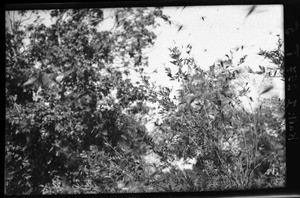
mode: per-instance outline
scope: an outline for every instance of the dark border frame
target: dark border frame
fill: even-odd
[[[169,6],[190,6],[233,5],[269,4],[282,4],[284,7],[284,37],[285,59],[285,72],[286,116],[286,137],[287,183],[287,187],[283,188],[269,189],[257,189],[238,191],[224,191],[202,192],[188,192],[166,193],[151,193],[121,194],[108,194],[94,195],[98,197],[154,197],[258,197],[300,197],[300,187],[299,182],[300,164],[297,153],[300,144],[299,119],[298,121],[299,113],[298,109],[299,105],[298,83],[300,56],[300,42],[299,38],[300,32],[300,17],[299,13],[300,7],[300,1],[294,0],[275,0],[271,1],[257,0],[246,0],[242,1],[234,0],[224,0],[220,1],[214,0],[192,0],[188,1],[172,0],[149,0],[140,1],[127,0],[123,1],[88,2],[73,2],[63,1],[65,2],[37,3],[28,1],[25,3],[19,3],[11,1],[5,5],[5,11],[12,10],[24,10],[47,9],[69,8],[73,9],[92,8],[137,7],[158,6],[156,7]],[[90,195],[64,195],[67,196],[92,196]]]
[[[61,1],[53,2],[54,1],[39,3],[27,1],[26,3],[18,3],[11,1],[5,5],[5,10],[22,9],[45,9],[68,8],[76,9],[89,8],[93,8],[98,7],[102,8],[125,7],[136,7],[157,6],[157,7],[164,6],[195,6],[200,5],[204,6],[217,5],[241,5],[264,4],[294,4],[298,0],[273,0],[269,1],[263,0],[245,0],[241,1],[237,0],[181,0],[125,0],[121,1],[105,0],[101,2],[88,1],[86,2],[75,2],[66,0],[62,2]]]

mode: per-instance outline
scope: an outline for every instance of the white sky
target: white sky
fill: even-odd
[[[163,24],[157,31],[158,36],[153,51],[149,53],[149,64],[152,70],[158,68],[158,73],[152,76],[157,83],[177,88],[173,81],[167,81],[164,69],[165,66],[171,67],[168,48],[171,46],[176,46],[180,47],[188,44],[192,44],[192,55],[195,59],[202,69],[206,69],[216,61],[220,59],[226,59],[225,54],[230,54],[230,50],[242,45],[244,46],[243,52],[235,54],[240,56],[247,54],[248,56],[246,60],[253,63],[249,66],[255,69],[259,65],[265,65],[261,57],[257,55],[260,48],[266,50],[271,50],[276,48],[277,38],[278,33],[283,39],[283,6],[279,5],[265,5],[257,6],[253,13],[246,18],[245,17],[251,5],[247,6],[202,6],[186,7],[184,10],[183,7],[164,7],[164,13],[171,17],[171,21],[175,21],[176,25]],[[179,25],[183,25],[182,30],[178,32]],[[237,56],[235,60],[239,60]],[[204,22],[202,19],[204,16]]]

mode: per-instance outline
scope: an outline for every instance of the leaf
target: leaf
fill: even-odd
[[[166,91],[169,92],[171,92],[171,90],[167,87],[166,86]]]
[[[123,134],[122,133],[121,137],[126,140],[127,140],[127,137]]]
[[[252,14],[256,7],[256,5],[253,5],[249,10],[246,16],[246,18],[250,15]]]
[[[177,61],[171,61],[169,62],[175,65],[177,64]]]
[[[166,21],[169,21],[168,17],[166,15],[162,15],[161,18]]]
[[[183,26],[181,25],[178,29],[178,33],[182,28]]]
[[[207,116],[211,119],[215,119],[216,118],[212,115]]]
[[[33,77],[31,78],[24,83],[23,86],[30,85],[30,84],[34,84],[37,80],[37,78]]]
[[[273,85],[271,85],[267,87],[264,89],[265,90],[261,92],[260,95],[263,94],[267,93],[268,92],[272,89],[273,89]]]
[[[265,67],[264,67],[260,65],[259,66],[260,70],[261,68],[262,73],[265,73]]]
[[[75,70],[76,69],[71,69],[69,70],[65,72],[64,71],[63,78],[65,78],[72,74]]]
[[[41,81],[43,86],[45,86],[49,85],[50,81],[51,83],[51,77],[50,79],[51,74],[44,74],[43,76],[42,74]]]
[[[168,77],[172,77],[171,69],[167,67],[166,66],[165,70],[167,74]]]
[[[55,148],[52,146],[49,151],[50,152]]]

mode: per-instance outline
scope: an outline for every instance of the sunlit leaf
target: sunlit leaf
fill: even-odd
[[[34,77],[32,78],[31,78],[24,83],[23,86],[34,84],[36,81],[37,83],[37,79],[38,78]]]

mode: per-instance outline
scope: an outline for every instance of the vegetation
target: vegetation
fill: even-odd
[[[190,176],[183,177],[185,181],[178,184],[186,183],[186,187],[173,186],[172,190],[181,189],[190,191],[209,190],[244,189],[276,187],[285,186],[285,133],[283,117],[278,117],[276,113],[284,108],[284,101],[276,97],[269,99],[264,99],[258,108],[251,108],[252,112],[248,112],[241,104],[240,98],[247,97],[251,107],[252,99],[246,94],[249,90],[247,82],[240,90],[231,82],[244,71],[236,70],[230,71],[229,65],[225,67],[223,63],[211,66],[209,71],[205,72],[198,67],[191,58],[181,58],[181,52],[176,48],[170,49],[173,62],[178,67],[178,71],[174,76],[166,69],[172,79],[182,81],[182,87],[179,91],[179,106],[168,101],[168,91],[159,94],[165,98],[160,100],[165,120],[160,126],[162,132],[168,135],[168,144],[164,143],[157,145],[157,149],[162,150],[161,155],[165,159],[183,158],[187,159],[196,158],[197,162],[194,166],[193,173],[189,172]],[[191,72],[182,72],[182,66],[187,64]],[[193,179],[193,174],[197,174],[197,179]],[[265,73],[260,75],[269,75]]]
[[[232,71],[222,64],[213,66],[207,71],[201,70],[192,57],[182,58],[178,48],[169,49],[172,62],[179,69],[175,75],[166,67],[167,76],[182,83],[176,103],[169,97],[171,90],[166,87],[160,87],[158,91],[153,84],[149,83],[149,76],[143,70],[149,65],[144,51],[153,45],[156,37],[153,30],[161,22],[172,23],[160,8],[124,8],[113,10],[113,25],[109,31],[102,27],[106,20],[101,9],[59,10],[49,10],[53,24],[46,26],[41,20],[39,14],[32,11],[18,11],[17,15],[22,17],[14,19],[7,12],[6,39],[6,102],[5,151],[5,180],[6,194],[61,194],[178,191],[193,191],[279,187],[285,185],[285,135],[283,118],[275,115],[275,111],[281,108],[285,102],[275,97],[261,104],[260,108],[247,112],[240,104],[240,97],[247,94],[247,85],[238,93],[233,92],[234,88],[230,82],[239,75],[237,70]],[[143,119],[151,110],[148,104],[159,102],[162,119],[155,129],[160,136],[159,140],[153,138],[153,134],[148,133]],[[170,162],[179,158],[188,159],[196,157],[197,161],[192,170],[180,170]],[[261,53],[279,66],[281,75],[283,70],[281,46],[273,52],[262,51]],[[151,151],[159,156],[160,163],[151,165],[142,157]],[[32,24],[24,21],[32,13],[36,17]],[[139,77],[139,81],[135,84],[130,77],[133,73]],[[183,66],[187,66],[189,71],[183,71]]]

